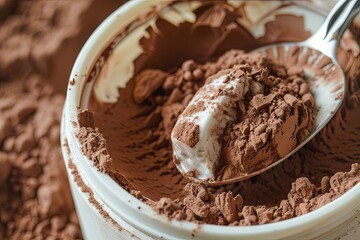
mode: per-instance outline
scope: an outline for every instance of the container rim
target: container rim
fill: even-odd
[[[190,236],[193,232],[200,236],[233,238],[234,237],[264,237],[271,238],[275,233],[277,238],[292,236],[313,229],[320,229],[322,226],[327,225],[338,220],[359,207],[360,191],[360,184],[358,184],[346,193],[330,203],[314,211],[298,217],[279,222],[253,226],[222,226],[207,224],[200,225],[190,222],[171,220],[157,213],[148,205],[137,199],[120,186],[109,176],[100,172],[92,165],[91,160],[85,160],[86,165],[77,166],[89,185],[109,208],[116,214],[131,224],[134,225],[155,236],[159,235],[154,228],[159,227],[170,235],[174,233],[180,236]],[[167,0],[154,0],[150,1],[142,0],[130,1],[119,8],[106,19],[96,30],[87,41],[77,58],[72,70],[70,77],[65,110],[63,114],[67,116],[66,124],[70,127],[67,136],[73,138],[75,146],[70,146],[71,150],[75,147],[80,149],[80,144],[74,134],[78,129],[79,124],[77,115],[87,78],[96,61],[109,43],[113,40],[112,38],[118,34],[118,30],[127,25],[139,14],[154,6],[160,6],[170,2]],[[125,214],[124,209],[129,209]],[[74,121],[77,124],[69,124]],[[141,205],[141,211],[137,208]],[[87,158],[83,155],[83,160]]]

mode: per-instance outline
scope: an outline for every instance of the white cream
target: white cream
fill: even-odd
[[[176,164],[180,172],[184,174],[192,171],[196,171],[196,178],[200,180],[205,180],[212,177],[214,168],[219,158],[221,147],[219,139],[223,134],[228,123],[234,121],[236,117],[238,103],[243,100],[246,94],[250,91],[255,94],[263,91],[262,85],[243,76],[229,80],[229,74],[226,74],[206,84],[197,92],[184,111],[179,117],[171,135],[172,146],[174,155],[177,160]],[[176,130],[182,123],[190,123],[199,126],[199,140],[195,146],[191,148],[185,143],[176,137]],[[202,109],[188,116],[186,110],[195,108],[203,101]],[[223,89],[227,93],[217,95],[219,89]]]
[[[134,61],[144,52],[140,45],[140,39],[144,37],[150,37],[146,29],[151,26],[154,31],[158,31],[155,22],[157,18],[152,18],[132,31],[123,39],[120,42],[115,48],[112,54],[103,67],[95,84],[94,91],[97,98],[99,101],[107,103],[115,103],[119,97],[118,88],[124,88],[129,80],[133,77],[135,68]],[[178,3],[171,7],[165,8],[158,14],[163,18],[176,26],[186,21],[195,22],[197,16],[192,12],[202,4],[199,2],[181,2],[183,3]]]

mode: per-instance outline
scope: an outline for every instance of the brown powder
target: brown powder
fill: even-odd
[[[112,160],[108,153],[107,148],[106,141],[101,133],[99,133],[97,129],[94,129],[90,127],[81,127],[79,131],[75,134],[79,140],[81,145],[81,149],[85,155],[91,160],[92,160],[98,169],[103,172],[107,172],[110,164]],[[92,116],[91,114],[87,114],[87,117]]]
[[[6,133],[2,128],[0,139],[0,167],[2,171],[0,179],[0,239],[6,239],[39,238],[44,239],[49,236],[56,238],[64,238],[73,239],[81,237],[79,225],[74,208],[60,149],[60,131],[59,126],[64,97],[55,93],[52,87],[43,79],[35,74],[24,79],[13,79],[9,81],[0,81],[0,94],[1,102],[6,103],[0,107],[0,122],[5,122],[7,129]]]
[[[196,125],[192,123],[186,122],[184,122],[180,124],[175,128],[174,127],[173,133],[175,137],[175,138],[192,148],[193,147],[197,144],[199,140],[199,136],[200,130],[199,125]]]
[[[91,204],[96,208],[105,220],[110,221],[113,225],[115,227],[119,230],[117,231],[121,231],[123,230],[119,224],[114,220],[113,220],[110,216],[102,207],[99,203],[94,197],[94,193],[93,192],[83,181],[76,167],[76,166],[70,158],[69,160],[68,166],[71,170],[71,172],[74,178],[74,180],[77,185],[81,190],[82,192],[88,194],[88,199]]]
[[[0,239],[82,239],[79,223],[72,201],[60,147],[60,121],[63,108],[64,96],[54,93],[59,91],[64,95],[72,65],[79,51],[90,34],[101,21],[105,17],[118,6],[119,2],[114,4],[109,1],[99,4],[95,1],[90,0],[78,1],[65,1],[59,0],[43,1],[1,0],[0,5],[0,147],[0,167],[2,171],[0,175]]]
[[[251,91],[247,97],[247,101],[241,102],[239,107],[238,120],[228,126],[224,133],[224,137],[222,153],[218,167],[217,178],[225,180],[233,177],[251,172],[264,167],[285,156],[307,137],[313,128],[315,118],[314,113],[315,107],[314,98],[310,92],[308,84],[304,79],[301,71],[293,75],[288,75],[283,65],[276,64],[271,60],[261,56],[243,56],[250,60],[248,64],[241,66],[236,66],[232,69],[240,68],[243,74],[254,81],[262,83],[266,83],[262,92],[252,96]],[[313,100],[311,103],[302,101],[303,95],[308,95],[309,99]]]
[[[279,221],[295,217],[314,208],[302,200],[298,202],[295,198],[313,195],[308,202],[314,201],[319,207],[336,198],[329,181],[320,182],[324,176],[332,176],[338,171],[349,172],[350,165],[359,162],[358,130],[359,126],[358,108],[360,104],[358,60],[349,51],[342,55],[345,70],[348,74],[346,103],[327,126],[306,146],[291,158],[265,173],[246,181],[221,187],[209,188],[187,183],[173,164],[169,136],[178,116],[207,78],[221,70],[245,63],[242,51],[230,51],[221,56],[227,49],[242,49],[249,51],[261,45],[278,41],[294,41],[303,40],[310,34],[304,30],[304,23],[301,17],[281,14],[277,16],[265,26],[265,35],[260,39],[256,39],[242,27],[233,22],[219,21],[216,28],[198,26],[193,28],[191,24],[185,24],[178,27],[161,19],[157,23],[157,29],[148,28],[149,36],[139,41],[145,52],[136,60],[136,73],[146,69],[157,69],[170,74],[165,79],[162,86],[158,87],[140,106],[133,101],[133,88],[135,83],[132,79],[124,89],[118,89],[121,96],[116,105],[105,105],[92,96],[90,110],[94,112],[95,124],[108,140],[108,149],[113,160],[111,174],[119,174],[132,184],[132,194],[140,196],[160,213],[175,219],[224,225],[253,225]],[[284,71],[273,69],[273,74],[283,77],[300,73],[301,68],[297,67]],[[277,118],[282,119],[289,115],[288,108],[280,106],[273,112]],[[242,209],[237,211],[238,219],[232,222],[227,221],[236,218],[234,211],[234,202],[240,201],[242,197]],[[198,18],[217,3],[213,2],[195,12]],[[312,106],[314,101],[305,93],[301,98],[305,105]],[[268,87],[272,87],[275,82],[263,76],[259,80]],[[262,135],[267,128],[258,123],[253,132]],[[242,125],[239,130],[243,134],[250,134],[250,128]],[[282,99],[281,103],[291,106],[294,102]],[[299,96],[306,91],[306,87],[299,86]],[[351,182],[358,182],[359,174]],[[261,76],[261,71],[252,73]],[[184,44],[170,44],[179,42]],[[347,173],[345,178],[351,177]]]
[[[78,113],[78,119],[80,127],[89,128],[94,128],[94,122],[93,113],[87,110],[79,110]]]
[[[339,173],[331,177],[331,182],[336,183],[325,192],[319,190],[310,182],[308,178],[299,178],[294,182],[286,200],[281,201],[279,205],[270,207],[260,205],[258,206],[247,205],[243,206],[243,199],[241,195],[234,196],[231,191],[224,191],[220,189],[215,192],[210,188],[205,188],[201,185],[193,184],[186,185],[185,189],[188,195],[182,201],[178,199],[162,198],[155,204],[154,208],[160,213],[164,214],[170,218],[181,220],[193,221],[201,223],[207,223],[223,225],[241,226],[262,224],[280,221],[308,213],[339,197],[350,189],[359,182],[360,164],[353,164],[349,172]]]
[[[280,134],[277,138],[281,140],[285,137],[276,122],[283,124],[291,117],[291,121],[287,123],[290,127],[299,124],[300,129],[313,124],[303,124],[307,121],[314,121],[309,112],[315,105],[302,103],[302,97],[309,93],[301,87],[305,83],[300,72],[296,72],[297,75],[287,75],[288,73],[263,60],[256,60],[238,51],[233,50],[220,57],[217,62],[201,65],[193,61],[194,67],[207,70],[202,81],[182,81],[178,88],[174,86],[165,96],[160,95],[163,101],[155,101],[156,95],[151,96],[145,101],[157,103],[153,113],[160,112],[162,117],[149,125],[147,119],[151,116],[144,118],[144,122],[148,128],[144,128],[143,136],[139,130],[132,131],[133,135],[122,142],[117,141],[117,144],[124,144],[124,153],[133,140],[137,141],[132,149],[132,157],[139,153],[139,159],[149,161],[149,157],[143,157],[144,153],[138,150],[139,143],[143,148],[151,142],[155,143],[148,148],[148,156],[153,154],[159,157],[155,160],[164,159],[171,159],[171,151],[163,140],[167,138],[169,132],[164,126],[173,126],[177,117],[189,100],[182,98],[167,98],[174,89],[184,96],[191,94],[198,89],[198,85],[204,82],[208,74],[212,74],[221,67],[228,67],[236,65],[243,65],[243,74],[250,73],[252,78],[256,79],[270,87],[281,85],[281,92],[280,87],[274,88],[277,93],[265,89],[263,96],[269,103],[261,108],[256,108],[257,104],[246,106],[239,106],[239,109],[243,109],[245,114],[239,116],[239,120],[249,119],[241,124],[234,123],[229,128],[229,137],[225,134],[224,139],[229,142],[234,141],[236,149],[242,150],[240,136],[246,136],[248,140],[243,144],[263,150],[252,151],[253,154],[269,151],[268,137],[262,138],[263,134]],[[248,193],[253,187],[248,182],[217,188],[206,188],[189,183],[183,190],[170,197],[164,192],[164,182],[176,180],[175,188],[180,188],[185,182],[183,178],[173,178],[179,174],[174,166],[169,169],[169,165],[148,164],[139,166],[139,170],[145,168],[141,176],[142,182],[152,178],[153,174],[164,172],[161,176],[161,183],[152,190],[151,184],[144,187],[135,181],[140,178],[138,174],[132,178],[130,174],[125,175],[126,181],[130,182],[132,188],[137,189],[136,194],[141,195],[143,200],[153,206],[159,212],[171,218],[207,223],[226,225],[247,225],[262,224],[291,218],[302,214],[314,208],[304,206],[305,202],[297,202],[296,196],[303,197],[301,187],[294,186],[293,194],[275,206],[257,205],[248,204],[252,194]],[[114,175],[115,169],[120,174],[127,164],[113,161],[109,172]],[[261,61],[269,72],[258,71],[244,64]],[[266,180],[267,176],[272,175],[271,171],[256,179],[263,177],[265,182],[258,183],[260,189],[273,180]],[[182,68],[172,74],[174,82],[180,82],[177,77],[182,78]],[[300,132],[294,135],[288,135],[296,142],[306,135]],[[315,189],[311,199],[320,194],[333,198],[332,194],[324,193]],[[298,171],[296,165],[283,173]],[[283,144],[270,146],[278,148],[281,155]],[[125,121],[130,123],[134,119],[120,118],[119,122]],[[141,124],[141,118],[136,118],[133,126]],[[95,126],[99,124],[98,115],[94,114]],[[162,147],[151,148],[161,140]],[[127,96],[125,91],[120,93],[125,100]],[[128,164],[136,164],[137,160],[133,159]],[[122,155],[123,159],[132,159],[127,155]],[[114,151],[110,146],[109,153],[120,153]],[[189,189],[203,188],[203,190],[191,190],[189,196]],[[175,112],[171,110],[175,105],[178,110]],[[268,74],[267,79],[260,77]],[[169,88],[166,81],[162,84]],[[141,142],[140,139],[145,139],[143,146]],[[183,129],[178,131],[179,134],[184,132]],[[255,120],[249,116],[257,116]],[[257,139],[262,142],[258,146]],[[94,110],[94,104],[89,108]],[[233,130],[236,134],[230,136]],[[241,186],[247,186],[243,191]],[[118,133],[117,138],[123,136]],[[161,149],[167,149],[168,153]],[[291,96],[296,97],[296,101]],[[253,139],[249,135],[254,135]],[[247,101],[251,102],[251,98]],[[239,156],[235,154],[235,158]],[[181,196],[177,198],[173,196]]]

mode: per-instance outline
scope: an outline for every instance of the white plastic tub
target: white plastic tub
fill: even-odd
[[[62,139],[63,153],[74,200],[79,217],[83,234],[86,239],[210,239],[253,239],[333,239],[337,238],[350,239],[360,239],[360,183],[336,200],[317,210],[303,216],[280,222],[257,226],[241,227],[218,226],[205,224],[199,225],[188,222],[170,221],[165,217],[158,214],[150,207],[137,199],[123,189],[109,176],[97,171],[90,160],[85,157],[80,150],[80,145],[74,134],[79,127],[77,116],[78,107],[86,108],[89,101],[90,92],[93,86],[94,80],[100,73],[104,64],[108,64],[107,69],[107,77],[125,69],[113,67],[117,65],[107,61],[115,61],[122,59],[121,63],[131,69],[131,52],[135,52],[136,46],[129,47],[124,45],[117,37],[120,31],[138,16],[154,6],[160,8],[169,3],[168,0],[148,0],[144,1],[131,1],[120,8],[105,20],[86,43],[77,59],[70,77],[70,81],[76,84],[69,84],[62,122]],[[306,27],[310,30],[314,30],[320,25],[323,18],[320,14],[301,7],[292,7],[279,10],[283,12],[301,12],[305,17]],[[111,43],[115,48],[111,58],[103,57],[103,53]],[[121,51],[129,51],[126,59]],[[128,44],[133,45],[135,42],[133,38]]]

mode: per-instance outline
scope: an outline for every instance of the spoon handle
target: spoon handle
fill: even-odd
[[[333,59],[336,59],[336,50],[338,42],[344,33],[348,26],[352,20],[360,10],[360,0],[339,0],[336,4],[326,18],[319,30],[315,33],[306,41],[306,45],[310,46],[321,51]]]

